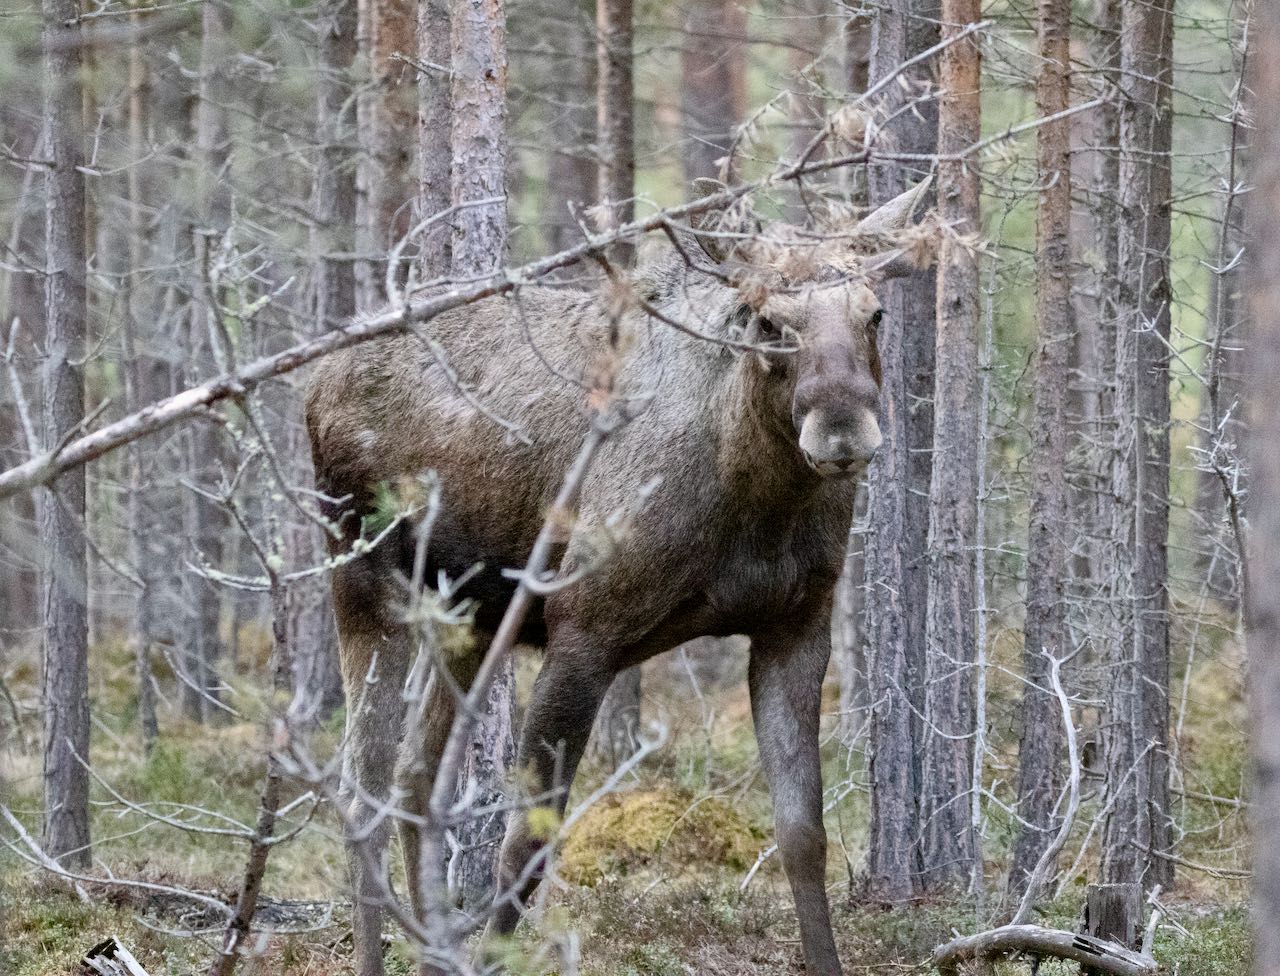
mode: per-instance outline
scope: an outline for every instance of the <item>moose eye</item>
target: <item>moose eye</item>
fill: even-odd
[[[760,333],[765,336],[775,336],[779,333],[776,325],[770,320],[762,316],[758,317]]]
[[[878,329],[883,317],[883,309],[879,309],[871,316],[868,322],[868,327],[873,330]]]

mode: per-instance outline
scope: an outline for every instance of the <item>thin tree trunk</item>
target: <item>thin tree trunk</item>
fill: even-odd
[[[683,125],[682,162],[687,194],[698,195],[693,184],[698,178],[721,178],[721,161],[727,153],[735,127],[742,119],[745,100],[745,48],[746,26],[744,8],[735,0],[690,0],[682,43],[682,63],[681,106]]]
[[[46,232],[45,324],[42,413],[44,444],[50,449],[84,419],[83,359],[87,349],[87,288],[85,206],[83,99],[80,12],[78,0],[43,0],[45,155],[52,161],[45,174]],[[41,492],[39,508],[40,536],[46,555],[44,570],[44,650],[43,673],[44,741],[43,770],[44,796],[43,848],[69,868],[82,869],[90,865],[89,782],[89,750],[87,556],[84,528],[86,501],[84,468],[75,468]]]
[[[1068,356],[1074,334],[1071,279],[1071,223],[1070,118],[1064,118],[1037,129],[1039,195],[1036,249],[1037,267],[1036,319],[1038,340],[1034,381],[1031,460],[1031,497],[1027,550],[1027,589],[1023,660],[1027,683],[1024,687],[1018,773],[1018,812],[1022,822],[1014,849],[1008,888],[1016,900],[1025,889],[1028,878],[1051,841],[1060,777],[1060,757],[1063,734],[1058,704],[1049,684],[1049,657],[1064,658],[1065,528],[1067,521],[1065,409],[1068,392]],[[1037,81],[1037,112],[1043,119],[1067,110],[1070,96],[1070,0],[1039,0],[1039,75]]]
[[[139,729],[145,752],[149,755],[158,735],[151,653],[158,637],[157,601],[164,561],[153,552],[153,535],[159,533],[152,504],[155,494],[147,461],[148,452],[141,442],[132,442],[127,451],[129,486],[127,508],[132,561],[141,584],[135,598],[135,654],[137,681]],[[138,346],[144,319],[136,278],[143,266],[144,229],[139,166],[129,166],[127,181],[129,225],[129,267],[124,279],[126,311],[123,334],[123,353],[125,357],[126,400],[131,411],[136,411],[163,393],[151,387],[156,364],[153,357],[141,355]],[[128,131],[131,159],[143,158],[143,96],[146,83],[146,67],[140,40],[135,36],[129,47]],[[143,16],[136,11],[129,16],[132,24],[140,27]]]
[[[871,813],[867,886],[870,895],[890,900],[908,899],[920,891],[919,837],[920,731],[918,717],[923,708],[923,687],[926,589],[927,501],[931,469],[933,369],[936,304],[935,274],[929,272],[885,284],[879,293],[885,313],[878,336],[882,367],[881,426],[886,441],[869,469],[868,534],[866,540],[866,619],[870,688]],[[898,71],[902,63],[938,42],[937,4],[897,0],[878,8],[873,27],[870,70],[873,83]],[[931,69],[920,65],[901,74],[902,82],[887,86],[876,115],[892,120],[883,135],[896,150],[931,155],[937,147],[936,103],[928,98],[911,111],[903,106],[929,90]],[[924,176],[895,163],[868,167],[868,196],[871,207],[887,201]]]
[[[1115,368],[1117,436],[1112,489],[1118,502],[1113,536],[1120,556],[1116,565],[1118,626],[1112,646],[1114,672],[1106,749],[1108,786],[1113,802],[1103,835],[1103,877],[1109,883],[1141,881],[1148,886],[1172,883],[1172,863],[1160,856],[1169,848],[1168,717],[1169,641],[1166,585],[1169,488],[1169,438],[1168,341],[1170,333],[1169,260],[1171,201],[1172,0],[1155,0],[1151,3],[1122,5],[1122,100],[1121,117],[1119,299]]]
[[[471,280],[500,268],[506,252],[505,180],[507,155],[506,110],[507,66],[505,9],[502,0],[453,0],[451,21],[452,79],[452,203],[455,208],[451,252],[453,276]],[[502,795],[507,771],[514,762],[515,749],[512,725],[514,673],[508,657],[488,692],[485,716],[472,739],[460,789],[472,789],[476,806],[492,806]],[[462,857],[452,872],[461,887],[466,905],[482,905],[494,889],[494,857],[505,825],[505,813],[466,820],[457,833]],[[497,198],[497,203],[476,203]]]
[[[926,634],[927,676],[921,800],[923,872],[927,888],[963,884],[971,877],[975,852],[975,837],[969,809],[973,767],[975,623],[975,552],[977,544],[978,430],[979,267],[976,246],[960,237],[980,234],[980,186],[976,155],[960,159],[941,159],[938,170],[939,219],[952,230],[943,237],[938,273],[933,462],[929,507],[929,556]],[[980,50],[974,37],[949,46],[942,54],[938,141],[939,154],[958,154],[980,139]],[[982,18],[979,0],[942,0],[943,39]]]
[[[597,198],[604,230],[630,222],[634,216],[635,177],[633,59],[633,0],[597,0],[597,139],[600,155],[597,182]],[[637,750],[642,690],[641,668],[636,666],[619,673],[601,704],[593,738],[593,754],[602,764],[615,767]],[[623,241],[610,250],[610,261],[627,268],[633,262],[633,246]]]
[[[451,132],[450,51],[450,13],[448,0],[419,0],[417,29],[418,59],[428,70],[420,70],[418,77],[418,168],[417,220],[422,220],[444,211],[451,205],[452,147],[446,134]],[[427,230],[420,243],[420,276],[423,281],[446,276],[450,266],[450,222],[441,220]]]
[[[1252,324],[1250,345],[1249,440],[1251,475],[1249,558],[1245,599],[1247,617],[1253,772],[1250,809],[1252,818],[1254,938],[1253,971],[1257,976],[1280,976],[1280,840],[1280,450],[1280,398],[1276,394],[1276,377],[1280,375],[1280,249],[1280,89],[1280,2],[1265,0],[1255,6],[1252,82],[1256,123],[1248,222],[1252,232],[1250,272],[1247,277]]]
[[[203,6],[201,28],[201,68],[195,112],[196,222],[191,237],[194,252],[188,346],[189,379],[197,382],[219,372],[228,350],[220,349],[214,335],[220,310],[210,306],[217,300],[209,277],[210,249],[217,246],[230,221],[230,193],[226,185],[230,163],[228,113],[231,87],[228,75],[232,55],[232,9],[222,0],[212,0]],[[189,616],[183,656],[186,668],[182,692],[184,714],[200,723],[215,717],[220,694],[216,666],[225,653],[221,637],[222,593],[215,583],[188,572]],[[192,565],[206,564],[216,567],[222,562],[226,520],[219,507],[190,491],[186,503],[186,534],[195,550],[187,556]],[[195,425],[188,434],[190,476],[205,488],[214,487],[220,474],[221,432],[216,424],[206,421]]]
[[[634,216],[635,170],[633,61],[633,0],[597,0],[597,139],[600,155],[597,188],[597,197],[606,230],[630,222]],[[631,263],[633,249],[629,243],[621,242],[611,249],[610,259],[625,266]]]

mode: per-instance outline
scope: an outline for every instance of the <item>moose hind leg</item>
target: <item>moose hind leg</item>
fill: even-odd
[[[798,639],[778,631],[752,637],[749,680],[754,722],[761,760],[772,792],[777,842],[795,902],[806,969],[811,976],[839,976],[841,969],[835,946],[825,882],[827,840],[822,817],[823,791],[819,750],[819,723],[822,683],[831,649],[825,627],[829,615],[819,613],[820,625],[809,627],[807,636]]]
[[[358,560],[334,572],[335,609],[338,621],[343,675],[348,707],[340,802],[345,824],[348,865],[352,887],[352,917],[356,976],[383,976],[381,908],[385,895],[386,847],[389,831],[391,791],[403,722],[403,685],[412,648],[407,630],[392,619],[369,561]]]
[[[597,710],[614,676],[614,669],[602,664],[606,656],[593,653],[577,634],[570,638],[562,632],[553,637],[537,679],[522,731],[517,763],[531,798],[546,798],[538,802],[562,816],[572,782],[592,728]],[[514,809],[510,814],[499,859],[498,896],[488,930],[499,935],[509,935],[517,925],[527,901],[543,876],[545,863],[534,863],[542,855],[548,839],[530,833],[527,809]]]

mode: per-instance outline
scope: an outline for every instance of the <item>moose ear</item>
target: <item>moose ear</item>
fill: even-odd
[[[885,203],[862,219],[853,229],[852,234],[856,237],[870,237],[880,235],[889,235],[903,229],[911,223],[912,217],[927,193],[932,183],[932,174],[913,187]]]
[[[725,264],[735,257],[741,256],[747,237],[760,233],[761,227],[759,219],[736,204],[727,211],[709,210],[694,216],[691,223],[696,241],[705,254],[717,265]],[[706,178],[700,178],[694,182],[700,195],[705,196],[723,189],[725,185],[719,181]]]

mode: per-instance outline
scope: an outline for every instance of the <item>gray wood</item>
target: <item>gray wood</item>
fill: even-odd
[[[868,598],[865,618],[870,684],[868,698],[875,703],[870,726],[871,817],[866,890],[875,897],[896,900],[912,897],[919,889],[918,835],[919,714],[923,709],[925,574],[928,487],[931,473],[933,362],[936,285],[933,271],[886,284],[879,291],[885,313],[879,329],[883,445],[869,469],[868,524],[865,561]],[[871,83],[897,71],[903,62],[938,42],[937,3],[894,0],[876,7],[870,59]],[[931,82],[933,66],[920,66],[903,73],[902,82],[889,85],[880,98],[879,111],[893,120],[884,134],[900,151],[927,154],[936,151],[936,104],[926,100],[909,112],[903,106]],[[904,165],[869,166],[868,195],[870,205],[884,204],[920,176]]]
[[[942,976],[957,976],[963,963],[979,960],[992,960],[1015,954],[1068,959],[1089,967],[1091,971],[1116,976],[1156,976],[1160,968],[1154,959],[1118,945],[1075,933],[1032,925],[1009,925],[972,936],[960,937],[935,949],[932,962]]]
[[[90,865],[89,774],[88,636],[85,472],[79,468],[67,472],[39,496],[39,531],[44,554],[44,657],[42,702],[44,710],[44,818],[42,847],[69,868],[84,869]],[[80,7],[77,0],[43,0],[45,152],[51,161],[45,173],[46,261],[42,425],[46,450],[68,437],[84,417],[84,382],[82,368],[87,336],[84,141]]]

